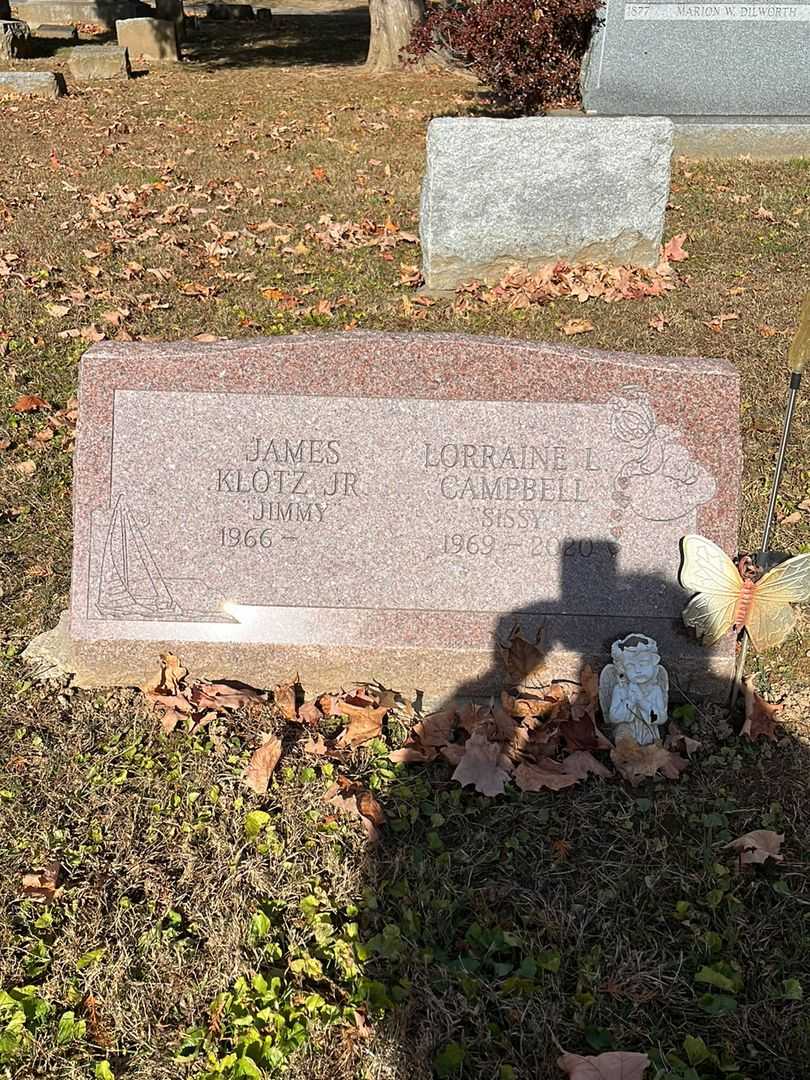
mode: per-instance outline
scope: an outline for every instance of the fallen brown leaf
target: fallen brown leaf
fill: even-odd
[[[753,676],[747,676],[743,680],[745,719],[740,734],[753,742],[762,736],[774,741],[776,737],[775,728],[777,715],[782,709],[781,704],[772,704],[765,701],[754,688],[753,681]]]
[[[559,327],[566,336],[572,336],[590,332],[595,329],[594,325],[591,321],[584,319],[572,318],[563,323]]]
[[[53,901],[59,890],[60,864],[55,861],[50,861],[43,869],[24,874],[22,880],[22,891],[25,896],[48,903]]]
[[[613,775],[610,769],[597,760],[590,752],[583,750],[576,750],[565,757],[562,762],[562,768],[565,773],[574,777],[578,780],[587,778],[590,774],[606,779]]]
[[[557,1061],[559,1068],[572,1080],[642,1080],[651,1061],[646,1054],[620,1051],[612,1051],[594,1056],[583,1056],[575,1054],[563,1054]]]
[[[276,685],[273,689],[273,703],[285,719],[294,720],[297,716],[298,701],[303,699],[303,689],[300,683],[299,675],[296,673],[289,681]]]
[[[267,792],[270,779],[280,759],[282,751],[282,741],[277,737],[271,735],[255,750],[245,771],[244,778],[245,784],[257,794],[263,794]]]
[[[668,733],[665,741],[665,745],[667,749],[672,751],[686,753],[687,757],[691,757],[693,753],[700,749],[702,745],[701,741],[693,738],[684,733],[674,721],[670,721],[668,728]]]
[[[550,790],[557,791],[576,784],[578,779],[575,775],[565,772],[562,765],[552,759],[546,759],[542,764],[538,765],[527,763],[520,764],[515,771],[515,785],[524,792],[535,792],[546,788]]]
[[[511,764],[498,743],[489,741],[482,730],[476,730],[464,745],[461,757],[451,777],[462,786],[472,784],[477,791],[484,795],[493,796],[503,793],[505,783],[509,779]]]
[[[538,628],[534,640],[525,637],[519,625],[515,623],[506,641],[497,643],[497,648],[511,685],[516,687],[528,685],[530,680],[538,679],[544,666],[544,655],[541,645],[543,634],[542,627]]]
[[[344,813],[359,818],[365,829],[370,842],[375,843],[379,838],[379,830],[385,822],[385,816],[379,803],[373,795],[362,785],[345,777],[339,776],[335,784],[330,787],[324,795],[324,801]]]
[[[687,760],[668,750],[657,742],[642,747],[632,739],[627,737],[619,739],[610,756],[618,772],[633,786],[637,786],[643,779],[654,777],[659,770],[667,779],[677,779],[688,764]]]
[[[770,858],[781,863],[784,857],[780,853],[781,846],[784,840],[784,834],[779,834],[771,830],[754,830],[726,844],[725,848],[730,848],[738,852],[738,862],[740,867],[757,863],[763,863]]]
[[[674,236],[663,246],[662,253],[663,258],[668,262],[678,262],[683,261],[689,257],[689,253],[683,248],[683,244],[687,237],[687,233],[682,233]]]
[[[382,732],[382,722],[389,709],[386,705],[376,707],[360,706],[349,703],[345,699],[337,703],[337,711],[339,715],[346,717],[347,723],[337,740],[338,745],[347,746],[354,748],[380,736]]]

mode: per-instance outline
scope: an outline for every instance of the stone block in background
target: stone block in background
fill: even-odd
[[[126,49],[131,58],[141,57],[147,60],[158,61],[176,61],[180,59],[175,22],[149,18],[140,18],[115,22],[118,45]]]
[[[0,97],[7,95],[29,97],[58,98],[63,92],[62,82],[54,72],[0,72]]]
[[[657,264],[669,189],[672,147],[672,122],[663,118],[594,118],[579,116],[555,116],[507,120],[484,118],[437,118],[428,127],[426,172],[422,189],[420,228],[425,283],[428,290],[448,291],[471,278],[493,283],[515,264],[530,269],[557,259],[651,266]]]
[[[714,651],[699,646],[680,621],[688,597],[677,583],[680,536],[697,530],[735,552],[741,460],[738,374],[727,361],[650,357],[461,335],[352,333],[209,343],[100,344],[84,354],[80,377],[80,416],[74,474],[74,547],[71,612],[72,666],[80,685],[137,684],[155,669],[160,651],[176,651],[195,674],[270,686],[297,670],[313,692],[375,679],[404,692],[421,688],[431,700],[458,692],[478,697],[496,692],[502,680],[497,645],[517,624],[531,637],[544,625],[549,677],[575,677],[583,660],[601,664],[615,639],[637,631],[655,637],[676,689],[725,694],[735,652],[732,635]]]
[[[154,14],[154,10],[138,0],[19,0],[14,6],[16,17],[25,21],[33,29],[43,24],[70,24],[74,25],[84,23],[100,25],[112,29],[117,19],[135,18]]]
[[[43,24],[33,29],[33,37],[37,39],[78,43],[78,32],[75,26],[69,25],[59,25]]]
[[[0,60],[9,60],[29,58],[32,54],[31,32],[27,24],[18,20],[0,20]]]
[[[126,79],[130,77],[131,71],[129,57],[126,49],[111,45],[96,46],[88,45],[81,45],[70,50],[68,65],[72,77],[78,81],[96,81],[114,79]]]

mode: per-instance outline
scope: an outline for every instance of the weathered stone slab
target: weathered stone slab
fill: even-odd
[[[96,81],[130,77],[131,71],[128,53],[126,49],[111,45],[97,46],[83,45],[70,50],[68,66],[72,76],[79,81]]]
[[[14,96],[55,98],[60,96],[62,92],[62,85],[54,72],[36,72],[0,72],[0,97],[10,94]]]
[[[31,43],[31,32],[27,24],[18,20],[0,20],[0,60],[9,60],[30,57],[32,52]]]
[[[687,598],[676,582],[679,537],[695,529],[735,551],[740,467],[738,376],[726,361],[653,358],[467,336],[351,333],[234,342],[96,345],[82,359],[74,492],[74,553],[71,609],[72,661],[81,686],[139,682],[168,647],[201,675],[241,678],[265,687],[298,669],[313,689],[372,678],[401,689],[422,688],[431,699],[448,693],[489,694],[501,680],[495,642],[519,623],[527,635],[544,625],[551,675],[574,675],[582,660],[606,660],[611,642],[632,630],[656,638],[676,686],[718,690],[732,663],[732,642],[712,653],[696,645],[679,618]]]
[[[513,265],[532,268],[557,259],[653,265],[658,261],[665,207],[668,199],[672,146],[672,123],[666,119],[602,118],[558,116],[507,120],[483,118],[437,118],[429,124],[427,146],[427,168],[422,190],[420,227],[426,288],[447,291],[474,277],[491,283]]]
[[[38,39],[71,42],[78,42],[78,32],[75,26],[67,25],[60,25],[44,24],[35,28],[33,32],[33,36]]]
[[[175,22],[149,18],[140,18],[116,22],[116,29],[118,45],[128,50],[129,55],[133,57],[142,57],[147,60],[176,61],[180,59]]]
[[[664,0],[636,3],[631,0],[606,0],[602,25],[595,34],[584,69],[583,98],[587,111],[602,114],[783,118],[810,115],[810,0],[786,4],[712,3],[674,3]]]
[[[14,5],[16,17],[25,21],[33,29],[43,24],[74,24],[87,23],[113,28],[117,19],[133,18],[150,14],[152,10],[138,0],[21,0]]]

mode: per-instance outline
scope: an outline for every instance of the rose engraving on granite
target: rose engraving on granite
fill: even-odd
[[[638,452],[623,464],[613,481],[613,498],[620,512],[615,517],[614,537],[622,513],[630,512],[646,521],[676,521],[686,517],[714,497],[717,489],[716,481],[706,468],[694,459],[689,449],[683,445],[681,432],[671,426],[658,424],[647,393],[641,386],[626,385],[608,401],[611,407],[610,426],[613,435],[618,441]]]
[[[135,515],[122,493],[117,499],[106,530],[95,607],[101,619],[188,622],[236,622],[222,610],[223,597],[198,578],[165,578],[156,562],[144,535],[149,525],[148,514]]]

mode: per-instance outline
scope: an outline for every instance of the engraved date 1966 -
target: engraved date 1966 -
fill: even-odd
[[[272,548],[273,544],[272,529],[245,528],[234,526],[222,526],[219,531],[220,547],[231,548],[262,549],[266,551]]]

